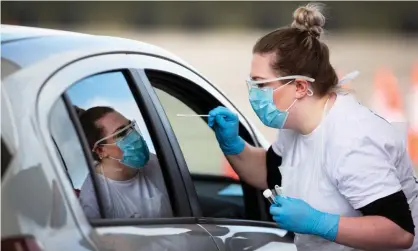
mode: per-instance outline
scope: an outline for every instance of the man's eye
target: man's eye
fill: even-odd
[[[124,132],[120,132],[117,136],[116,134],[115,139],[116,140],[123,138],[126,134],[126,131],[122,131]]]
[[[130,128],[126,129],[127,130],[121,132],[117,135],[117,139],[119,139],[123,138],[130,133],[133,129],[134,128]]]
[[[263,83],[262,84],[258,84],[257,87],[261,89],[265,88],[266,86],[267,88],[267,84]]]

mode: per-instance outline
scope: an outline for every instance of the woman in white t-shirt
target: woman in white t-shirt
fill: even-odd
[[[217,107],[209,113],[208,125],[213,127],[220,146],[229,161],[242,180],[260,189],[272,188],[276,184],[281,185],[285,196],[277,196],[277,204],[271,206],[270,212],[279,227],[296,233],[295,242],[299,250],[322,251],[347,250],[374,250],[399,249],[418,250],[418,240],[414,239],[415,227],[418,223],[417,186],[411,162],[402,136],[393,126],[357,102],[353,95],[339,91],[337,75],[330,63],[328,46],[319,39],[325,19],[315,4],[299,8],[293,13],[294,20],[291,26],[276,30],[260,38],[254,46],[250,78],[247,82],[249,90],[249,99],[254,111],[266,126],[281,129],[278,138],[268,150],[253,147],[240,138],[238,132],[238,116],[224,107]]]
[[[102,196],[102,202],[105,218],[151,218],[172,217],[172,212],[160,167],[156,156],[150,152],[146,143],[134,121],[128,120],[120,113],[109,107],[93,107],[85,111],[80,112],[79,118],[94,158],[97,162],[94,174]],[[80,201],[87,218],[101,218],[92,179],[89,174],[82,185],[80,193]]]

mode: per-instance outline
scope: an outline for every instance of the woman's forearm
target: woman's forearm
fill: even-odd
[[[262,148],[254,147],[247,143],[244,149],[240,154],[234,155],[228,155],[226,156],[231,165],[240,178],[247,183],[259,189],[266,189],[267,187],[266,174],[267,176],[266,157],[266,150]]]
[[[412,246],[414,238],[412,234],[406,231],[390,220],[384,217],[378,216],[366,216],[362,217],[341,217],[338,226],[338,232],[336,242],[340,244],[360,249],[369,250],[381,250],[397,248],[406,249]]]

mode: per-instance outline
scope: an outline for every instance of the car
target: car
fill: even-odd
[[[179,117],[179,113],[196,115],[203,114],[220,105],[227,107],[238,114],[240,122],[240,135],[251,145],[268,148],[270,144],[257,129],[233,104],[220,89],[183,60],[159,47],[150,44],[122,38],[84,34],[57,30],[9,25],[1,25],[1,161],[2,219],[1,224],[2,247],[7,251],[68,250],[201,250],[276,250],[281,251],[296,250],[291,233],[279,228],[268,213],[269,204],[260,191],[230,174],[231,168],[219,148],[213,131],[207,124],[206,118],[197,116]],[[94,161],[78,119],[76,107],[90,107],[95,105],[110,105],[129,117],[135,118],[152,152],[156,154],[161,167],[174,216],[170,218],[87,219],[78,200],[78,193],[83,180],[94,171]]]

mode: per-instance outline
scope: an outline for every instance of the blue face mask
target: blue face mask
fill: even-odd
[[[117,160],[121,163],[129,167],[134,168],[142,168],[148,163],[150,155],[148,146],[147,146],[146,142],[139,132],[135,128],[135,120],[131,124],[115,133],[104,138],[96,142],[92,150],[98,145],[116,145],[120,148],[123,153],[122,159],[117,159],[109,156],[109,158]],[[126,133],[122,138],[117,139],[115,143],[107,144],[99,144],[103,141],[116,135],[121,135],[122,133]]]
[[[296,98],[293,102],[286,110],[282,111],[278,109],[274,103],[273,98],[273,93],[276,91],[292,82],[292,80],[281,86],[275,89],[268,87],[260,88],[256,85],[274,81],[290,79],[301,78],[313,82],[314,79],[303,76],[288,76],[279,78],[266,80],[256,81],[248,80],[247,83],[249,87],[249,100],[252,107],[254,111],[262,122],[266,126],[279,129],[282,129],[284,126],[288,117],[289,109],[293,106],[296,101]],[[310,89],[308,94],[310,97],[313,93]]]
[[[142,168],[148,163],[150,154],[149,149],[143,137],[135,130],[130,131],[125,137],[117,141],[116,144],[123,152],[123,156],[120,162],[125,165],[134,168]]]

